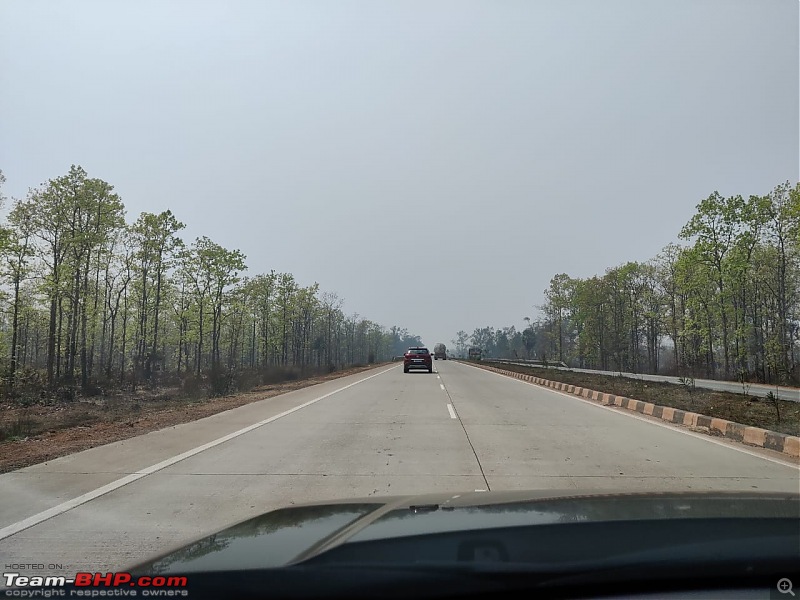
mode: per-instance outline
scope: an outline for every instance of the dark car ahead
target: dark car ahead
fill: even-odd
[[[428,349],[424,347],[412,347],[407,350],[404,356],[404,372],[407,373],[412,369],[425,369],[431,374],[433,370],[432,363],[432,357]]]

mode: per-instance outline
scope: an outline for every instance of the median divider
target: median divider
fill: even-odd
[[[800,459],[800,437],[767,430],[701,414],[641,401],[542,378],[486,365],[476,365],[484,369],[534,384],[571,394],[609,406],[614,406],[648,415],[674,424],[683,425],[714,436],[728,438],[744,444],[773,450]]]

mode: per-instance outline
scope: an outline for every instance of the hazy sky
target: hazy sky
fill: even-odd
[[[113,184],[125,203],[130,222],[142,211],[172,210],[186,225],[184,240],[203,235],[246,254],[250,273],[287,270],[305,286],[314,282],[344,298],[346,309],[386,325],[404,325],[430,345],[479,326],[524,326],[523,317],[533,316],[551,277],[559,271],[584,278],[630,260],[648,260],[673,241],[701,198],[718,189],[723,195],[765,193],[781,181],[798,181],[798,0],[458,1],[353,1],[216,2],[0,1],[0,167],[7,176],[5,195],[23,197],[29,187],[66,173],[72,163]]]

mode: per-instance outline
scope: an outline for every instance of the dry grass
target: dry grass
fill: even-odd
[[[381,366],[381,364],[350,368],[327,374],[260,386],[248,392],[213,398],[198,398],[184,394],[178,389],[140,390],[133,393],[80,399],[70,402],[25,405],[15,404],[0,405],[0,473],[39,463],[79,451],[202,418],[260,400]]]

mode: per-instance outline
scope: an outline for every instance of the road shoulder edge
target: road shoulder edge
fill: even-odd
[[[724,419],[629,398],[574,385],[545,379],[534,376],[480,364],[472,364],[479,368],[572,395],[607,406],[614,406],[656,418],[677,425],[683,425],[710,436],[726,438],[743,444],[775,451],[794,458],[800,458],[800,437],[742,424]]]

